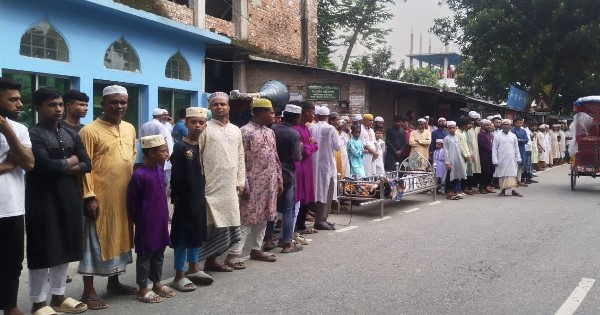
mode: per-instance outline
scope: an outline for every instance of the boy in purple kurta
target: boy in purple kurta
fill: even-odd
[[[307,234],[313,231],[306,228],[305,223],[310,204],[315,203],[315,195],[313,175],[312,156],[318,149],[318,145],[313,138],[305,124],[314,120],[314,116],[315,108],[313,104],[307,101],[303,101],[298,104],[302,109],[302,113],[299,124],[293,127],[300,135],[300,139],[302,151],[302,160],[296,163],[296,201],[300,203],[300,209],[297,217],[296,226],[296,230],[302,234]]]
[[[170,240],[168,228],[168,205],[164,183],[162,163],[169,157],[167,143],[162,135],[146,136],[140,139],[141,147],[144,154],[144,164],[135,170],[128,185],[127,196],[127,205],[130,218],[135,226],[135,233],[134,242],[137,255],[136,264],[136,281],[139,287],[137,300],[147,303],[156,303],[161,302],[163,297],[171,297],[176,294],[173,290],[161,284],[162,270],[165,248],[170,245]],[[153,282],[152,292],[147,287],[148,278]]]

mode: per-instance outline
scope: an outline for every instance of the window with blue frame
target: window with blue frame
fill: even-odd
[[[26,31],[21,38],[20,45],[20,55],[37,58],[68,62],[69,60],[69,50],[66,42],[64,38],[48,21],[44,20]]]
[[[106,51],[104,58],[104,66],[109,69],[114,69],[124,71],[136,72],[140,72],[140,61],[137,53],[133,46],[128,43],[122,36],[120,39],[114,42],[110,45]]]
[[[165,71],[165,76],[168,78],[177,79],[187,81],[191,81],[191,74],[189,65],[187,61],[179,51],[177,53],[170,57],[166,64]]]

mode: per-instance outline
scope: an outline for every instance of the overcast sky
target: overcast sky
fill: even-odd
[[[427,53],[430,37],[432,44],[432,53],[439,52],[443,49],[443,45],[437,37],[428,31],[434,23],[434,19],[440,17],[450,16],[452,12],[447,6],[438,6],[438,0],[408,0],[406,3],[399,1],[391,8],[395,17],[383,26],[392,29],[392,33],[387,37],[388,46],[391,46],[394,56],[397,61],[404,59],[408,66],[408,59],[404,56],[410,53],[410,35],[412,30],[414,34],[414,53],[419,53],[419,35],[423,34],[423,53]],[[340,47],[338,51],[334,53],[336,61],[345,53],[344,47]],[[360,48],[353,51],[353,56],[357,56],[363,53],[364,49]],[[450,51],[457,51],[457,47],[451,44]]]

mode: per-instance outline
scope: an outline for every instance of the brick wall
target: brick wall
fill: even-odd
[[[248,13],[250,21],[248,26],[249,40],[250,44],[259,48],[268,55],[279,56],[296,60],[301,63],[304,63],[302,59],[301,18],[300,0],[248,0]],[[308,33],[309,37],[308,62],[309,65],[316,65],[317,21],[317,0],[308,0]]]
[[[214,29],[215,32],[233,38],[235,35],[235,28],[234,24],[230,21],[223,20],[209,15],[205,15],[205,28],[208,30]]]
[[[160,0],[162,3],[170,19],[177,22],[189,25],[193,25],[193,10],[184,5],[180,5],[170,1],[164,0]]]

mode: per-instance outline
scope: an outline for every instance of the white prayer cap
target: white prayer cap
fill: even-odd
[[[494,117],[493,115],[489,115],[491,116],[487,116],[486,119],[491,121]]]
[[[328,108],[329,107],[323,106],[316,106],[315,113],[316,115],[321,116],[328,116],[330,112]]]
[[[497,114],[493,116],[493,118],[497,118],[502,119],[501,115],[499,114]]]
[[[299,106],[291,104],[287,104],[285,107],[284,112],[286,112],[296,114],[301,114],[302,112],[302,108]]]
[[[443,143],[444,140],[442,139],[436,139],[436,143]]]
[[[423,118],[419,118],[417,122],[419,123],[420,122],[426,123],[426,120]]]
[[[362,116],[358,114],[357,114],[353,116],[352,120],[353,122],[357,122],[362,120]]]
[[[469,111],[468,114],[469,117],[473,116],[471,115],[478,113],[475,111]]]
[[[344,115],[345,116],[341,116],[340,119],[341,120],[343,120],[346,121],[351,119],[349,117]]]
[[[554,129],[554,127],[559,128],[560,126],[560,124],[554,124],[553,127]]]
[[[346,120],[340,119],[338,123],[338,127],[339,126],[341,127],[346,125],[347,124]]]
[[[118,85],[112,85],[104,88],[103,91],[102,96],[104,96],[114,94],[123,94],[128,95],[126,88],[123,87]]]
[[[384,121],[383,117],[379,116],[377,116],[376,118],[375,116],[374,122],[384,122]]]
[[[455,126],[457,125],[456,121],[448,121],[447,123],[447,127]]]
[[[561,120],[561,123],[568,123],[568,121],[566,120]]]
[[[441,120],[445,121],[447,120],[443,117],[439,117],[441,118],[438,118],[438,122],[443,121]]]
[[[488,119],[482,119],[481,122],[482,125],[491,124],[491,121]]]
[[[542,124],[537,127],[540,129],[546,129],[546,125],[544,124]]]
[[[152,113],[152,116],[161,116],[163,114],[164,110],[165,109],[159,108],[155,108]]]
[[[150,136],[146,136],[141,138],[140,140],[141,148],[152,148],[157,147],[166,143],[165,138],[163,135],[154,135]]]
[[[197,107],[189,107],[187,108],[186,109],[186,118],[189,117],[194,117],[207,118],[207,110],[203,108]]]
[[[472,119],[480,119],[481,117],[481,115],[479,113],[475,112],[471,113],[470,112],[469,117]]]
[[[512,124],[512,121],[509,119],[503,119],[502,122],[502,124]]]

